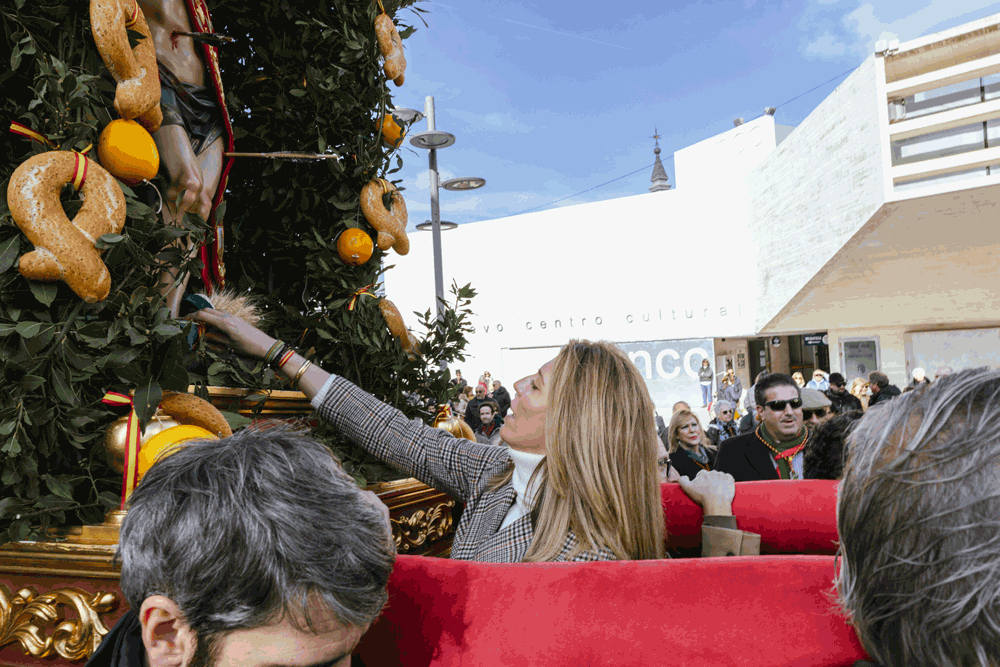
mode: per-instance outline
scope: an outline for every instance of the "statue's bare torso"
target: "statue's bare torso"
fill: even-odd
[[[159,62],[168,69],[182,82],[203,86],[205,78],[205,68],[200,53],[193,39],[187,36],[175,36],[175,32],[193,32],[185,0],[140,0],[139,3],[150,29]]]

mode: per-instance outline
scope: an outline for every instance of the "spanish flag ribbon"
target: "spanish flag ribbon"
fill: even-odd
[[[81,151],[75,151],[76,155],[76,162],[73,175],[71,182],[76,190],[80,189],[85,181],[88,170],[88,162],[84,156],[92,149],[93,145],[91,144]],[[12,133],[43,144],[51,148],[58,149],[58,145],[43,135],[22,124],[15,121],[11,121],[9,131]]]
[[[126,28],[133,28],[136,24],[138,20],[139,12],[139,8],[137,2],[137,0],[133,0],[132,7],[129,13],[129,16],[125,24]]]
[[[373,294],[371,293],[374,289],[376,285],[372,284],[367,286],[360,288],[354,292],[348,303],[348,310],[353,311],[359,298],[362,296],[366,296],[372,298],[378,298]]]
[[[120,509],[124,510],[128,498],[136,486],[138,475],[138,457],[141,435],[139,428],[139,418],[133,406],[132,397],[116,392],[108,391],[102,399],[103,404],[118,406],[128,406],[132,408],[128,416],[126,442],[125,463],[123,477]]]
[[[74,153],[76,161],[74,167],[74,171],[72,179],[72,184],[75,190],[79,190],[85,182],[87,176],[89,161],[85,156],[80,153]]]
[[[59,148],[56,144],[43,135],[16,121],[11,121],[9,130],[10,132],[29,139],[46,145],[53,148]]]

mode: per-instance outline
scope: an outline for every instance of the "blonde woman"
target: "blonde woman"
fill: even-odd
[[[718,450],[704,431],[697,416],[689,410],[680,410],[673,414],[668,430],[670,463],[681,475],[693,479],[703,470],[709,471],[714,469]]]
[[[869,401],[868,388],[868,383],[866,379],[862,377],[857,377],[852,382],[850,393],[861,401],[863,410],[867,410]]]
[[[451,547],[452,558],[493,562],[646,559],[663,558],[664,521],[657,475],[657,443],[653,405],[641,376],[625,354],[609,342],[572,341],[536,373],[516,382],[512,411],[501,428],[502,447],[471,443],[407,417],[340,377],[329,374],[294,353],[281,368],[310,397],[319,414],[364,449],[427,484],[450,494],[466,504]],[[236,317],[207,308],[192,317],[216,328],[211,338],[255,357],[283,357],[282,344]],[[708,514],[730,516],[735,487],[730,478],[716,473],[682,484],[687,492]]]
[[[803,376],[801,372],[795,371],[791,377],[800,388],[804,387],[806,383]]]
[[[460,418],[464,419],[465,412],[469,401],[473,399],[475,395],[473,388],[470,386],[466,386],[461,391],[454,407],[455,411],[454,414]]]

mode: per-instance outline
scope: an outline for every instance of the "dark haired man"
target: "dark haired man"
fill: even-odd
[[[982,368],[963,371],[936,381],[924,390],[908,392],[873,411],[868,411],[848,437],[850,451],[839,488],[837,514],[841,562],[837,587],[841,602],[864,648],[883,667],[922,665],[995,665],[1000,639],[1000,569],[997,565],[997,518],[1000,514],[1000,440],[997,436],[995,415],[1000,414],[1000,371]]]
[[[803,423],[802,402],[799,387],[790,376],[776,373],[767,376],[755,384],[754,395],[759,424],[752,432],[725,440],[721,445],[716,464],[716,469],[730,474],[738,481],[749,481],[775,479],[801,479],[803,475],[803,449],[808,432]]]
[[[864,410],[861,401],[850,393],[846,388],[846,381],[843,375],[839,373],[832,373],[829,378],[830,388],[823,393],[830,399],[832,411],[837,414],[844,414],[856,410]]]
[[[387,601],[386,587],[396,557],[385,508],[372,493],[359,490],[324,445],[286,427],[262,431],[246,430],[227,439],[195,443],[153,464],[131,497],[117,548],[121,567],[120,587],[131,609],[106,636],[87,667],[192,667],[290,665],[350,666],[352,651]]]
[[[480,427],[475,432],[477,442],[482,444],[501,445],[500,430],[503,422],[498,413],[498,406],[493,400],[488,399],[481,404],[479,409],[480,423]]]
[[[871,392],[871,396],[868,407],[870,408],[878,404],[885,402],[898,396],[902,393],[900,389],[894,385],[890,384],[888,378],[884,373],[877,371],[872,371],[869,375],[869,385]]]

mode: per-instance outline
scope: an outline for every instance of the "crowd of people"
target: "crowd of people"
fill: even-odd
[[[628,357],[612,343],[572,341],[535,373],[516,382],[508,414],[502,414],[495,386],[485,376],[466,403],[466,414],[497,428],[503,446],[463,440],[413,419],[294,353],[286,361],[283,344],[234,316],[206,309],[193,317],[212,327],[211,338],[256,358],[283,357],[281,369],[312,401],[319,415],[367,451],[465,503],[452,546],[452,558],[505,563],[664,558],[664,518],[656,463],[662,459],[664,433],[679,486],[704,510],[703,543],[740,530],[731,510],[738,480],[808,478],[812,472],[840,479],[837,515],[841,561],[836,583],[841,605],[869,654],[885,667],[919,664],[993,664],[1000,637],[1000,565],[994,546],[1000,505],[999,442],[993,420],[1000,409],[1000,371],[972,369],[893,393],[883,374],[868,377],[876,401],[859,411],[841,375],[823,376],[827,388],[801,386],[789,374],[759,375],[748,394],[749,431],[743,429],[729,395],[715,401],[713,419],[704,429],[689,405],[678,403],[667,425],[657,418],[644,381]],[[395,555],[386,510],[372,494],[356,489],[327,449],[299,432],[281,429],[243,431],[228,439],[187,447],[153,465],[133,495],[120,537],[121,585],[131,608],[95,653],[92,665],[158,665],[282,664],[286,647],[296,646],[296,663],[347,667],[352,649],[382,608]]]

